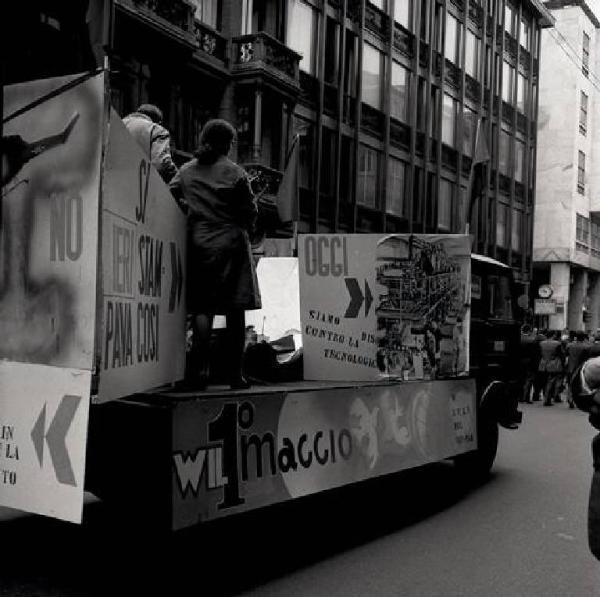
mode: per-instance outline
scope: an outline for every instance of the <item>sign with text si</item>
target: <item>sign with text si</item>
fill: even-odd
[[[81,522],[83,504],[85,460],[91,377],[91,371],[0,361],[0,434],[0,504],[29,512],[41,514],[73,522]]]
[[[12,361],[27,362],[80,369],[91,369],[94,364],[94,333],[96,318],[96,295],[101,148],[104,122],[104,74],[89,77],[73,76],[32,81],[4,87],[4,104],[2,189],[0,271],[0,357]]]
[[[99,401],[106,401],[175,381],[183,378],[185,359],[185,312],[184,285],[186,230],[185,218],[165,184],[115,112],[111,111],[109,140],[103,182],[102,227],[102,270],[103,294],[100,359]]]
[[[299,236],[300,312],[303,338],[305,379],[326,380],[371,380],[389,378],[406,381],[456,377],[468,374],[468,343],[470,320],[469,300],[470,276],[470,249],[468,236],[462,235],[430,235],[321,234]]]

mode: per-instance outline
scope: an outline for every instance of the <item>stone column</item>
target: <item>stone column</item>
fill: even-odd
[[[255,91],[255,101],[254,124],[254,129],[252,153],[252,158],[254,162],[260,162],[262,151],[262,89],[258,86]]]
[[[594,332],[600,327],[600,273],[596,272],[590,272],[589,277],[590,277],[588,309],[591,314],[591,320],[589,324],[591,330]]]
[[[587,270],[583,269],[571,269],[573,277],[573,283],[571,286],[571,294],[569,302],[567,326],[570,330],[584,330],[583,315],[583,306],[584,308],[587,292]]]
[[[561,330],[567,326],[567,318],[569,302],[570,286],[570,267],[569,263],[561,262],[556,263],[551,263],[550,268],[550,284],[554,290],[552,298],[556,299],[559,306],[563,301],[564,305],[562,312],[558,312],[554,315],[549,315],[549,329]]]

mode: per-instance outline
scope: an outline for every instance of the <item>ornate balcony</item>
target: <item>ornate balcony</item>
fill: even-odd
[[[512,62],[515,62],[517,58],[517,53],[518,45],[516,40],[509,34],[506,32],[504,33],[505,43],[505,51],[510,58]]]
[[[156,29],[188,45],[195,47],[197,43],[194,34],[194,15],[195,9],[193,5],[185,0],[116,0],[116,5],[121,9]]]
[[[446,59],[445,64],[446,69],[445,72],[445,80],[451,85],[456,88],[460,88],[461,74],[460,69],[450,61]]]
[[[475,23],[480,30],[483,25],[483,10],[481,6],[475,3],[471,2],[469,5],[469,17],[473,23]]]
[[[226,55],[226,42],[223,36],[209,27],[197,20],[194,23],[194,34],[198,43],[200,52],[224,62]]]
[[[508,124],[512,124],[515,113],[515,108],[507,102],[503,101],[502,104],[502,120]]]
[[[233,50],[233,59],[232,74],[238,78],[260,79],[272,84],[274,88],[295,96],[300,92],[299,69],[299,61],[301,56],[265,32],[261,32],[232,38]]]

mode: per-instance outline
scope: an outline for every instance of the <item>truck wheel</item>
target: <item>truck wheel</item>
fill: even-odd
[[[487,478],[493,465],[496,456],[499,436],[498,425],[495,419],[485,412],[481,412],[478,421],[478,448],[473,451],[459,455],[454,459],[455,465],[459,473],[467,479],[480,480]]]

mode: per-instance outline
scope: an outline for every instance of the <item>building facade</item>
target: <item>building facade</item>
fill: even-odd
[[[580,0],[554,0],[546,3],[556,20],[554,29],[542,32],[538,130],[537,191],[536,197],[533,254],[534,261],[533,294],[540,286],[550,285],[553,294],[546,303],[554,313],[540,319],[540,324],[554,329],[595,330],[600,326],[600,53],[600,21],[599,6]]]
[[[108,58],[113,106],[122,116],[147,100],[163,108],[180,162],[189,158],[197,143],[199,129],[208,118],[218,116],[233,121],[239,133],[235,156],[249,171],[266,199],[276,192],[294,134],[300,134],[300,232],[463,232],[469,220],[475,250],[512,265],[523,294],[529,291],[532,267],[533,200],[536,188],[537,103],[541,29],[552,25],[552,17],[539,0],[88,0],[85,18],[97,64]],[[38,10],[36,26],[58,36],[67,11],[49,7],[60,4],[40,1],[28,3],[28,19]],[[470,207],[475,137],[478,129],[489,154],[480,196]],[[285,236],[287,232],[266,208],[262,223],[268,236]],[[49,56],[47,44],[39,50]]]

